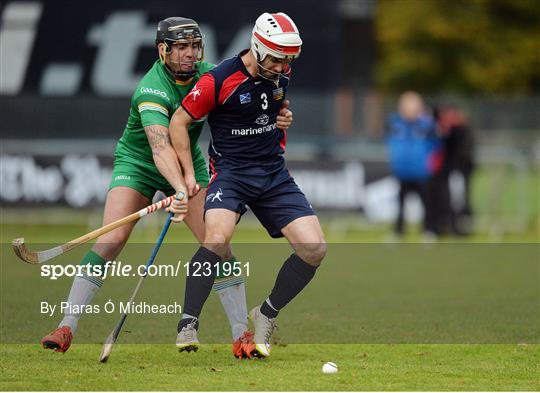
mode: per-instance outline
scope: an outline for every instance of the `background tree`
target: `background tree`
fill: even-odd
[[[411,88],[431,92],[444,91],[468,93],[482,92],[486,93],[523,94],[540,91],[540,3],[536,0],[381,0],[377,5],[375,23],[379,54],[376,75],[377,86],[387,91],[400,91]]]

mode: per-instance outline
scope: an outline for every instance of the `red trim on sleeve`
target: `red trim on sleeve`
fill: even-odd
[[[278,52],[286,54],[298,54],[300,50],[300,46],[288,46],[278,45],[266,39],[258,33],[256,32],[253,33],[260,42],[267,47]]]
[[[272,14],[272,15],[279,25],[284,33],[295,32],[295,30],[292,24],[285,16],[277,14]]]
[[[206,73],[200,79],[194,86],[182,101],[182,107],[195,119],[200,119],[210,112],[215,106],[215,81],[212,74]]]
[[[223,82],[219,95],[218,100],[219,104],[223,104],[234,92],[238,87],[241,84],[249,78],[241,71],[236,71],[236,72],[227,77]]]

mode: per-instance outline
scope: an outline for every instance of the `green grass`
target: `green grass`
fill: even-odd
[[[68,277],[52,282],[39,277],[39,269],[16,260],[6,242],[23,234],[34,249],[55,244],[75,237],[99,225],[85,215],[69,217],[73,224],[37,225],[32,211],[23,213],[20,222],[2,225],[1,278],[1,363],[0,390],[9,390],[127,390],[204,390],[219,391],[242,390],[314,391],[357,390],[494,390],[540,390],[540,352],[540,298],[537,229],[533,225],[526,233],[505,235],[506,244],[481,244],[491,238],[487,232],[452,245],[454,239],[443,239],[448,243],[437,246],[412,244],[394,245],[383,244],[387,228],[337,227],[334,222],[324,221],[328,240],[347,244],[331,244],[327,258],[312,284],[281,314],[272,357],[266,360],[238,361],[230,355],[229,328],[216,296],[211,295],[201,320],[201,340],[207,343],[197,354],[179,354],[174,347],[176,316],[130,315],[108,364],[98,363],[101,343],[119,319],[117,314],[85,315],[71,349],[64,355],[42,350],[36,342],[58,323],[60,316],[41,316],[37,311],[41,298],[56,303],[66,298],[71,282]],[[248,283],[248,303],[251,307],[265,297],[272,286],[275,274],[290,248],[283,242],[270,240],[260,229],[249,229],[244,220],[236,236],[235,252],[240,259],[252,258],[252,271]],[[137,264],[145,261],[158,234],[164,215],[159,215],[152,224],[139,225],[122,257],[124,262]],[[146,279],[139,298],[156,304],[183,300],[183,278]],[[179,258],[189,259],[194,248],[191,234],[182,227],[174,227],[158,257],[158,264],[171,263]],[[101,305],[108,300],[127,300],[137,280],[114,278],[103,287],[94,302]],[[83,247],[57,259],[56,264],[76,263],[89,247]],[[340,372],[334,375],[322,375],[321,368],[325,361],[337,362]],[[419,236],[413,232],[406,240],[414,242]]]
[[[173,345],[117,345],[108,363],[102,364],[97,361],[100,345],[76,345],[65,355],[42,351],[37,345],[3,345],[2,350],[2,378],[0,384],[2,390],[126,390],[191,391],[238,390],[246,391],[257,390],[290,391],[305,390],[327,391],[412,390],[476,390],[509,391],[538,390],[540,386],[538,378],[540,354],[538,346],[518,345],[290,345],[277,347],[272,358],[262,361],[238,361],[230,355],[228,346],[218,345],[203,347],[198,353],[178,354]],[[339,365],[339,373],[332,375],[323,375],[320,368],[325,361],[334,361]]]

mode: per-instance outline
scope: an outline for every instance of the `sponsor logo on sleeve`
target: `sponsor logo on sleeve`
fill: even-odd
[[[166,100],[170,101],[169,97],[167,96],[166,92],[160,90],[147,87],[141,87],[140,89],[140,93],[145,94],[151,94],[159,96],[166,99]]]
[[[195,101],[196,101],[197,97],[201,95],[202,89],[202,87],[198,87],[197,84],[196,84],[188,94],[186,97],[192,96],[192,100]]]

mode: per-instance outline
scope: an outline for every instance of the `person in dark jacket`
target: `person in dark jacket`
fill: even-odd
[[[438,132],[442,139],[444,152],[444,159],[442,167],[436,178],[436,217],[436,229],[439,234],[450,233],[460,236],[470,234],[473,214],[471,203],[471,180],[475,165],[474,158],[474,141],[471,129],[463,112],[454,105],[442,105],[434,110],[437,122]],[[452,174],[459,174],[463,182],[463,194],[453,198],[450,186],[450,178]],[[461,203],[456,204],[455,200]]]

